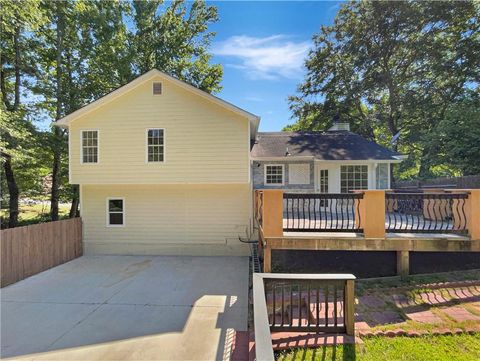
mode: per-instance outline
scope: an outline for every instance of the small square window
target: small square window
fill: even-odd
[[[284,166],[282,165],[265,165],[265,184],[268,185],[283,185],[284,173]]]

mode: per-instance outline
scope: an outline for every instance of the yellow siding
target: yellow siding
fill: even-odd
[[[82,218],[84,225],[84,240],[87,253],[132,254],[203,254],[207,255],[224,254],[246,254],[249,248],[238,241],[238,236],[244,237],[250,228],[251,191],[249,184],[232,185],[81,185]],[[125,199],[125,227],[106,227],[106,200],[110,197],[120,197]]]
[[[158,184],[191,183],[197,184],[210,183],[249,183],[249,133],[248,120],[185,90],[161,78],[148,81],[126,94],[72,122],[69,129],[70,135],[70,182],[74,184]],[[146,164],[146,128],[165,128],[165,163],[155,164]],[[88,129],[99,129],[99,164],[80,164],[80,131]],[[162,82],[162,95],[152,96],[152,84],[154,80]]]

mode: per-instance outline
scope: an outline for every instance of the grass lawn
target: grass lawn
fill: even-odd
[[[28,205],[26,204],[20,204],[19,208],[19,225],[24,225],[45,222],[49,220],[50,202],[46,201],[44,203]],[[65,204],[61,203],[59,206],[59,215],[60,219],[66,218],[68,216],[70,208],[70,204]],[[0,216],[3,218],[8,218],[8,211],[3,208],[0,212]]]
[[[384,337],[364,339],[364,345],[350,345],[330,346],[314,349],[296,349],[282,352],[277,354],[277,360],[287,361],[311,361],[315,360],[322,361],[438,361],[476,361],[480,360],[480,334],[472,335],[466,335],[442,336],[429,336],[414,338],[403,337],[389,338]]]

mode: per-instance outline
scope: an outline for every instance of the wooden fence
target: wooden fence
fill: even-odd
[[[81,217],[58,221],[38,224],[2,230],[0,232],[1,258],[1,288],[48,269],[76,258],[82,255],[82,226]]]

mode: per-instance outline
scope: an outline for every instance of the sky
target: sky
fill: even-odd
[[[280,131],[285,126],[294,122],[289,111],[287,97],[296,94],[297,85],[303,81],[306,72],[303,63],[312,45],[312,36],[320,30],[321,26],[332,24],[341,2],[327,1],[288,2],[280,1],[264,1],[260,2],[248,1],[207,1],[218,8],[219,21],[208,28],[216,33],[211,50],[214,55],[212,61],[223,65],[224,73],[222,83],[223,89],[217,96],[261,117],[260,131]]]

